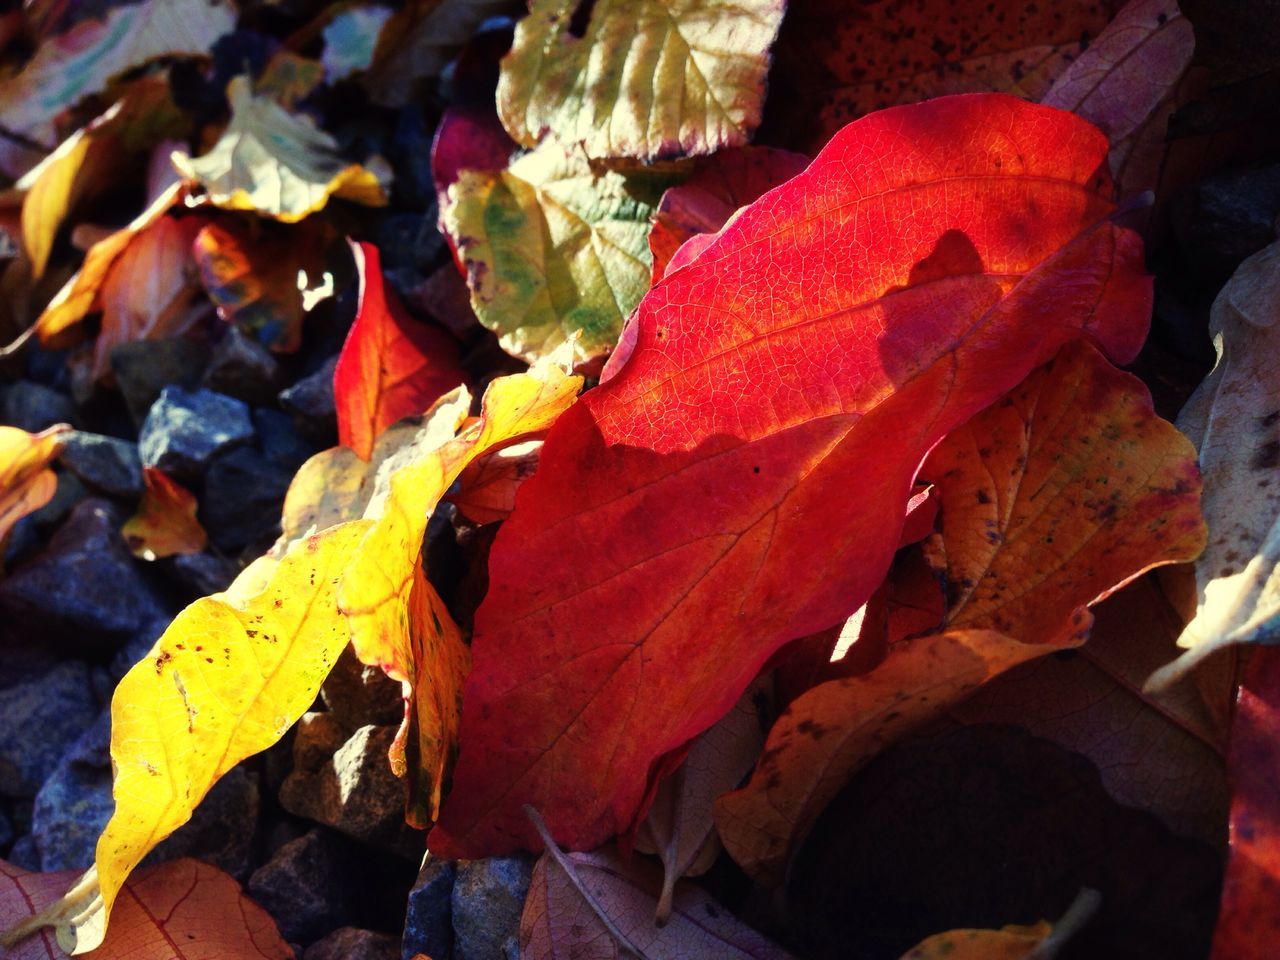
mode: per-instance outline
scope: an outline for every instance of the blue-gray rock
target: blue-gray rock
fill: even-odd
[[[210,389],[242,400],[252,405],[259,405],[270,402],[279,390],[279,366],[272,354],[253,337],[243,332],[238,326],[232,325],[213,351],[203,377],[204,385]]]
[[[17,427],[32,432],[37,432],[59,423],[76,424],[79,416],[70,397],[45,385],[25,380],[19,380],[7,386],[0,398],[0,423]]]
[[[317,444],[303,437],[295,427],[291,417],[277,410],[266,408],[253,410],[252,417],[258,440],[258,447],[266,458],[294,473],[304,462],[321,449]]]
[[[200,519],[214,545],[223,551],[234,553],[249,545],[266,547],[278,536],[284,498],[293,477],[293,471],[270,460],[252,447],[240,447],[218,457],[209,466],[205,479],[204,493],[200,503]]]
[[[108,667],[110,675],[116,683],[138,662],[145,657],[168,626],[172,618],[165,615],[148,622],[138,629],[113,656]]]
[[[225,590],[241,569],[235,562],[222,556],[205,551],[198,554],[178,555],[160,560],[158,566],[170,581],[182,587],[187,598],[191,600]]]
[[[128,441],[93,433],[74,431],[64,436],[60,458],[62,463],[87,486],[102,493],[127,501],[136,501],[142,496],[144,485],[141,463],[137,445]]]
[[[533,868],[533,858],[524,852],[510,855],[458,863],[451,901],[454,936],[454,960],[493,960],[504,957],[517,958],[519,923]]]
[[[355,927],[341,927],[305,949],[302,960],[400,960],[400,942],[391,935]]]
[[[242,401],[205,389],[189,391],[177,386],[164,387],[148,414],[140,432],[139,449],[143,465],[155,467],[180,480],[198,478],[218,453],[253,440],[253,429],[248,407]]]
[[[199,386],[209,352],[206,347],[183,338],[170,338],[159,340],[139,340],[120,345],[111,352],[110,362],[120,390],[134,424],[140,426],[164,387],[175,384],[191,391]]]
[[[39,855],[33,838],[29,833],[18,838],[13,844],[6,858],[13,865],[32,872],[39,872]]]
[[[13,641],[32,640],[102,657],[146,625],[168,615],[165,600],[153,587],[124,544],[119,532],[123,514],[108,500],[88,497],[75,506],[65,523],[54,534],[47,547],[0,582],[0,617],[8,617]]]
[[[254,837],[260,809],[259,779],[257,773],[237,765],[217,781],[195,810],[191,820],[159,845],[146,862],[155,862],[191,857],[213,864],[244,883],[251,871]]]
[[[1173,205],[1173,223],[1176,234],[1188,261],[1200,269],[1224,278],[1245,258],[1271,243],[1277,237],[1277,218],[1280,214],[1280,162],[1254,167],[1217,173],[1178,195]]]
[[[64,468],[55,466],[57,484],[53,497],[44,505],[29,515],[37,531],[46,535],[64,522],[74,508],[87,494],[86,488],[76,476]]]
[[[31,834],[37,847],[41,871],[82,870],[93,864],[97,839],[114,809],[110,755],[110,710],[104,710],[95,721],[66,752],[51,775],[46,779],[36,796],[33,811]]]
[[[346,873],[350,866],[340,841],[327,831],[316,829],[280,847],[266,864],[254,871],[247,884],[250,896],[274,918],[281,934],[287,941],[310,943],[352,919],[354,891],[348,889]]]
[[[319,443],[336,436],[336,410],[333,386],[333,377],[338,357],[332,356],[315,372],[299,380],[289,388],[281,392],[278,397],[281,407],[293,415],[299,430]]]
[[[435,859],[428,855],[408,896],[400,960],[411,960],[420,953],[431,957],[450,957],[453,949],[452,911],[451,900],[457,869],[455,861]]]
[[[12,843],[15,838],[13,825],[7,813],[4,809],[0,808],[0,852],[5,851]]]
[[[46,779],[54,772],[63,756],[93,722],[99,711],[93,692],[90,667],[81,660],[64,660],[43,673],[27,677],[0,690],[0,795],[19,798],[34,797]]]

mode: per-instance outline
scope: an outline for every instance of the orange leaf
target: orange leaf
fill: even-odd
[[[455,784],[429,843],[442,856],[476,856],[540,842],[521,811],[526,803],[541,811],[558,842],[589,849],[634,821],[655,763],[725,714],[769,657],[784,644],[843,620],[866,601],[883,577],[900,539],[916,472],[930,447],[1084,332],[1097,337],[1119,360],[1133,357],[1151,309],[1136,235],[1099,221],[1110,209],[1104,140],[1072,115],[995,95],[941,99],[882,112],[847,126],[804,172],[741,211],[696,260],[655,285],[637,308],[608,380],[564,414],[547,436],[538,473],[526,483],[490,554],[490,590],[477,616]],[[565,543],[592,543],[593,562],[585,565]]]
[[[1195,40],[1191,23],[1183,17],[1175,0],[1131,0],[1078,58],[1065,69],[1041,101],[1047,105],[1070,110],[1098,125],[1111,141],[1110,166],[1121,195],[1133,195],[1156,187],[1164,154],[1168,121],[1174,109],[1176,89],[1191,61]]]
[[[244,895],[233,878],[212,866],[189,859],[179,859],[142,870],[123,888],[108,937],[93,956],[99,960],[293,960],[293,952],[280,936],[274,923],[264,910]],[[57,900],[78,875],[73,871],[45,874],[31,873],[0,860],[0,928],[10,929]],[[68,956],[56,944],[51,931],[44,931],[4,953],[6,960],[62,960]]]
[[[57,486],[57,476],[47,467],[61,448],[60,434],[70,431],[69,425],[59,424],[34,435],[12,426],[0,426],[0,546],[18,520],[43,506],[52,498]]]
[[[468,379],[458,366],[458,344],[446,333],[410,317],[393,291],[385,286],[378,249],[369,243],[350,244],[361,281],[357,313],[334,371],[334,389],[340,441],[366,460],[372,455],[375,440],[387,427],[406,416],[422,413],[444,394]]]
[[[198,506],[195,496],[160,470],[149,466],[144,468],[145,491],[136,512],[122,527],[121,533],[133,554],[145,560],[153,560],[164,557],[199,553],[206,545],[206,534],[196,517]]]
[[[536,471],[541,449],[541,441],[530,441],[500,450],[472,464],[459,476],[457,492],[446,497],[454,503],[468,520],[479,525],[506,519],[514,508],[516,491]]]
[[[1232,735],[1229,762],[1233,797],[1230,822],[1230,853],[1212,954],[1213,960],[1262,960],[1273,957],[1280,938],[1280,915],[1275,908],[1280,901],[1280,674],[1280,652],[1270,647],[1256,648],[1240,689]]]
[[[101,330],[95,344],[93,370],[96,379],[110,371],[110,354],[118,345],[143,339],[161,339],[180,332],[183,312],[198,287],[191,251],[192,240],[201,225],[197,219],[163,217],[137,234],[108,268],[97,297],[103,313]]]
[[[1201,485],[1194,449],[1181,432],[1155,415],[1146,387],[1134,376],[1115,370],[1092,346],[1082,343],[1067,347],[1000,402],[948,436],[931,454],[920,474],[935,483],[940,505],[941,531],[926,543],[926,557],[943,574],[949,600],[944,626],[998,630],[1031,643],[1063,644],[1086,635],[1091,619],[1083,606],[1099,601],[1153,566],[1195,559],[1208,537],[1199,506]]]

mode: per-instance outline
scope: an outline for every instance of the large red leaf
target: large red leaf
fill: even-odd
[[[392,290],[385,286],[377,247],[361,242],[351,244],[360,278],[358,312],[333,373],[340,442],[368,461],[378,435],[398,419],[423,412],[445,393],[468,380],[458,365],[459,354],[457,344],[447,333],[410,317]]]
[[[1137,352],[1149,319],[1150,291],[1137,236],[1100,221],[1110,210],[1105,141],[1093,127],[1071,115],[998,94],[940,99],[871,115],[843,129],[806,171],[746,207],[692,262],[654,287],[638,307],[613,377],[561,417],[547,438],[539,471],[522,489],[490,556],[491,592],[478,613],[454,787],[430,840],[433,853],[470,857],[539,843],[521,808],[539,808],[558,842],[591,848],[634,820],[657,760],[709,726],[731,706],[766,659],[784,643],[830,626],[858,609],[879,583],[898,544],[916,468],[938,439],[1018,383],[1064,343],[1086,333],[1122,363]]]

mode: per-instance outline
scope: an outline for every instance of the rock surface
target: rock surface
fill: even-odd
[[[158,340],[138,340],[119,345],[111,352],[110,363],[130,415],[136,425],[142,425],[152,405],[166,386],[175,385],[194,391],[199,385],[208,356],[207,348],[182,338],[171,338]]]
[[[0,582],[0,614],[12,619],[15,638],[22,635],[86,654],[98,655],[116,648],[119,643],[150,623],[167,616],[166,604],[128,551],[118,531],[124,516],[110,501],[89,497],[75,506],[66,522],[54,535],[46,548]]]
[[[175,385],[164,388],[147,415],[140,434],[139,449],[143,465],[155,467],[180,480],[189,480],[201,475],[215,456],[222,451],[252,441],[253,429],[248,408],[242,401],[205,389],[190,392]]]
[[[332,834],[318,828],[280,847],[268,862],[253,873],[248,882],[249,895],[274,918],[283,937],[292,942],[312,942],[347,922],[352,915],[351,894],[345,882],[343,851]]]
[[[331,713],[350,730],[369,725],[398,725],[404,717],[404,704],[401,684],[389,678],[382,669],[361,663],[349,645],[341,654],[321,689],[321,697]]]
[[[213,864],[243,882],[251,873],[254,836],[260,808],[259,776],[241,765],[229,770],[213,787],[196,808],[191,820],[158,846],[152,856],[156,860],[170,860],[185,857],[193,857]]]
[[[398,960],[400,953],[399,941],[391,935],[354,927],[341,927],[306,949],[302,960]]]
[[[278,392],[279,366],[272,354],[255,339],[241,331],[238,326],[232,325],[213,351],[203,378],[204,385],[210,389],[241,400],[253,406],[270,402]]]
[[[313,733],[320,729],[318,722],[305,733],[301,729],[295,743],[294,768],[282,786],[279,797],[283,808],[295,814],[334,828],[355,839],[375,844],[393,851],[414,849],[414,834],[404,823],[405,786],[390,770],[387,753],[396,732],[396,727],[366,725],[352,733],[329,758],[317,749],[318,739]]]
[[[0,690],[0,794],[12,797],[34,797],[70,747],[77,742],[99,711],[94,695],[90,668],[86,663],[76,660],[65,660],[43,671],[35,672]]]
[[[114,810],[110,753],[110,711],[105,709],[64,755],[54,771],[44,782],[35,798],[32,820],[32,835],[39,857],[40,869],[45,872],[87,869],[94,861],[97,840]]]
[[[519,853],[482,860],[459,862],[452,892],[451,905],[454,936],[453,960],[493,960],[497,958],[517,959],[519,954],[518,937],[520,919],[529,886],[534,860],[527,854]]]
[[[334,370],[338,359],[336,354],[313,373],[301,379],[279,394],[278,399],[281,407],[292,414],[300,431],[319,442],[336,435],[336,410],[333,387]]]
[[[452,954],[454,938],[452,924],[452,893],[458,866],[454,861],[434,859],[428,856],[421,868],[414,885],[408,894],[400,960],[411,960],[420,953],[431,957],[448,957]]]
[[[292,471],[268,459],[252,447],[239,447],[215,458],[206,473],[204,495],[200,501],[200,519],[214,545],[223,551],[236,552],[249,545],[268,547],[278,534],[283,501],[293,476]]]
[[[68,396],[45,385],[25,380],[19,380],[7,386],[0,398],[0,423],[18,427],[29,432],[37,432],[59,423],[76,424],[78,418],[74,404]]]
[[[87,486],[101,493],[124,500],[137,501],[143,493],[144,483],[139,452],[136,444],[99,434],[77,431],[64,436],[60,457],[63,464]]]

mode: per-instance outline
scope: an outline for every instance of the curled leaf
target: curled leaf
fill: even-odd
[[[48,465],[57,456],[62,444],[60,435],[70,430],[69,426],[60,423],[34,435],[16,427],[0,426],[0,545],[4,541],[12,527],[23,517],[44,505],[53,497],[57,486],[57,478]]]
[[[400,418],[426,411],[438,398],[468,379],[458,366],[458,345],[446,332],[410,317],[394,292],[385,285],[378,249],[369,243],[352,243],[360,284],[356,316],[334,370],[334,389],[340,442],[365,459],[371,457],[377,436]]]
[[[231,121],[222,136],[208,153],[193,158],[181,152],[173,153],[173,164],[183,176],[203,187],[211,203],[224,209],[253,211],[286,222],[296,222],[324,207],[331,195],[378,207],[387,203],[384,192],[375,175],[360,165],[347,163],[337,154],[337,142],[305,115],[289,112],[273,99],[255,94],[247,77],[237,75],[228,85],[227,94],[232,110]]]
[[[1214,651],[1233,644],[1280,642],[1280,437],[1280,365],[1275,361],[1280,344],[1280,243],[1275,243],[1244,261],[1222,290],[1211,308],[1210,329],[1218,354],[1217,365],[1189,400],[1177,423],[1197,446],[1205,480],[1204,509],[1210,532],[1209,544],[1196,565],[1198,601],[1195,615],[1177,641],[1187,652],[1151,678],[1160,687],[1180,678]]]

